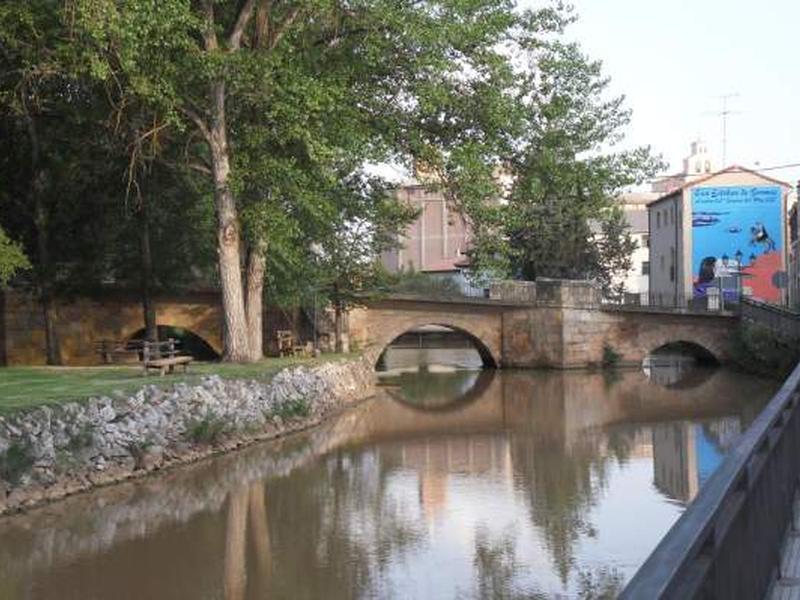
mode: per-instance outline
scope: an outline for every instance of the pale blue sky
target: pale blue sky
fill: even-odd
[[[671,171],[677,171],[692,139],[701,135],[721,161],[721,117],[705,114],[721,110],[719,95],[738,91],[739,97],[730,100],[730,108],[740,112],[729,117],[727,162],[752,167],[757,160],[763,167],[788,163],[800,163],[800,4],[799,0],[763,0],[759,3],[746,0],[572,0],[581,19],[568,30],[568,37],[579,41],[589,55],[603,61],[606,74],[612,78],[612,92],[625,95],[633,116],[626,145],[650,144],[670,162]],[[794,183],[800,176],[800,168],[768,172],[773,176]],[[540,5],[539,0],[520,0],[521,4]]]

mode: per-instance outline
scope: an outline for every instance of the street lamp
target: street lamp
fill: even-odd
[[[741,290],[742,286],[741,281],[742,274],[741,269],[743,254],[738,248],[735,254],[736,264],[736,271],[735,275],[736,279],[736,286],[737,302],[741,302]]]
[[[719,283],[720,310],[725,310],[724,281],[725,277],[728,271],[729,259],[728,253],[723,253],[721,260],[723,268],[718,279]]]

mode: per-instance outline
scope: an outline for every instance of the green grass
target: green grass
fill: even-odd
[[[160,378],[156,372],[145,378],[141,367],[136,365],[85,367],[12,367],[0,368],[0,414],[8,414],[17,410],[78,400],[84,400],[93,396],[108,395],[118,390],[126,394],[132,393],[149,383],[166,387],[178,382],[196,383],[204,376],[214,374],[226,379],[252,379],[268,381],[281,369],[296,365],[312,365],[348,358],[344,355],[329,354],[316,359],[300,358],[268,358],[253,364],[203,363],[191,363],[188,374],[178,373]]]

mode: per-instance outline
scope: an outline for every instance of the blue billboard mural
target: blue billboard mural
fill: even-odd
[[[692,268],[695,297],[705,297],[711,288],[723,287],[725,295],[742,292],[764,301],[780,301],[779,274],[783,268],[783,248],[782,189],[778,186],[728,186],[724,187],[697,187],[692,190]]]

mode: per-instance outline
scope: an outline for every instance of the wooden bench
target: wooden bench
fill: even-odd
[[[188,366],[194,359],[190,356],[178,355],[176,349],[178,342],[174,338],[170,338],[163,342],[154,342],[144,341],[142,351],[142,359],[145,377],[150,369],[159,370],[161,376],[174,372],[176,366],[182,366],[185,374],[188,370]]]
[[[158,369],[161,376],[165,376],[168,373],[173,373],[176,366],[183,366],[183,372],[186,373],[189,365],[193,360],[193,358],[189,356],[173,356],[175,357],[160,358],[152,359],[148,361],[144,362],[145,375],[147,375],[149,369]]]

